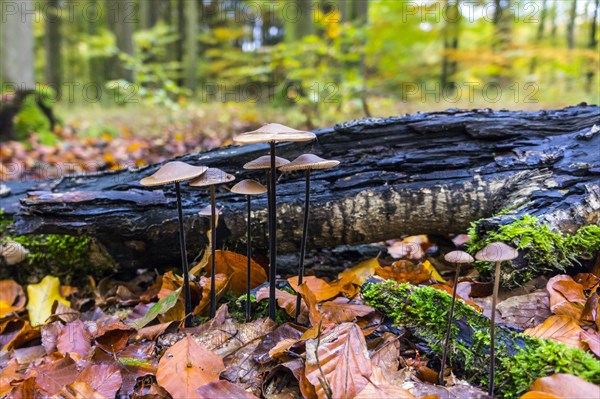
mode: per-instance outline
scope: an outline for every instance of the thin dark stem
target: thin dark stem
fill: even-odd
[[[180,187],[180,182],[175,182],[179,227],[180,249],[182,261],[183,276],[184,280],[183,284],[184,290],[184,302],[185,316],[184,327],[191,327],[191,315],[192,311],[191,300],[191,294],[189,280],[189,270],[185,238],[185,234],[183,222],[183,214]]]
[[[448,353],[452,322],[457,292],[457,286],[459,278],[460,272],[460,265],[458,262],[456,265],[456,272],[454,280],[452,300],[448,318],[445,340],[444,349],[442,358],[440,374],[438,383],[441,385],[444,385],[444,372]]]
[[[305,180],[305,201],[302,236],[301,240],[300,257],[298,273],[298,287],[302,284],[303,280],[305,255],[306,249],[307,235],[309,215],[310,199],[310,179],[311,171],[306,169]],[[300,314],[301,308],[301,297],[299,293],[297,293],[296,304],[295,322],[298,323],[298,318]]]
[[[247,194],[247,277],[246,310],[246,320],[248,323],[251,319],[251,304],[250,300],[251,294],[251,257],[252,253],[251,246],[251,196]]]
[[[270,198],[269,221],[269,247],[270,253],[269,288],[269,317],[274,321],[276,317],[276,291],[277,261],[277,255],[276,218],[276,166],[275,162],[276,152],[276,143],[272,140],[270,143],[270,190],[269,194]]]
[[[211,218],[210,222],[211,234],[211,251],[212,255],[211,260],[211,280],[210,303],[210,318],[213,318],[216,314],[216,308],[217,304],[216,295],[216,225],[216,212],[215,187],[213,184],[210,189],[211,203]]]
[[[490,335],[491,333],[490,342],[490,373],[489,396],[494,397],[494,388],[495,380],[494,382],[495,370],[495,316],[499,287],[500,280],[500,276],[501,262],[496,262],[495,276],[493,293],[491,314]]]

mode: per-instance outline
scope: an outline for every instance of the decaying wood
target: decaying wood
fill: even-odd
[[[514,209],[509,215],[529,213],[540,216],[554,228],[567,232],[585,223],[597,223],[600,215],[600,117],[600,107],[584,105],[557,110],[532,112],[477,110],[469,111],[453,110],[396,117],[353,121],[316,131],[318,138],[314,143],[291,143],[278,146],[278,155],[291,159],[306,152],[342,161],[338,168],[313,172],[313,189],[308,248],[321,248],[374,242],[406,234],[464,232],[472,220],[489,217],[504,208]],[[157,170],[157,165],[139,169],[69,177],[55,181],[7,182],[12,194],[2,200],[2,208],[16,219],[15,229],[20,233],[52,233],[85,234],[97,237],[123,267],[152,267],[178,264],[177,222],[173,187],[148,189],[137,182]],[[292,253],[299,245],[304,182],[302,174],[285,174],[278,179],[278,222],[279,252]],[[177,159],[193,164],[217,167],[236,175],[237,179],[250,178],[264,179],[264,175],[240,170],[243,164],[268,152],[266,144],[216,149],[210,152],[186,155]],[[207,244],[208,219],[197,214],[208,202],[208,192],[184,185],[182,187],[190,256],[196,256]],[[221,187],[218,201],[224,208],[220,223],[222,238],[229,247],[235,247],[245,232],[245,198],[228,192]],[[266,197],[254,199],[257,251],[266,246]],[[490,218],[488,226],[502,223],[502,217]]]

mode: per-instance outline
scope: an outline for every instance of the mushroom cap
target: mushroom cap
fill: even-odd
[[[459,264],[466,263],[470,263],[474,261],[474,258],[469,254],[467,252],[461,251],[455,250],[457,251],[452,251],[448,253],[444,256],[444,258],[447,262]]]
[[[279,142],[297,142],[310,141],[316,138],[315,134],[311,132],[298,130],[276,123],[272,123],[263,126],[256,130],[243,133],[233,138],[233,141],[238,144],[248,144],[268,142],[276,141]]]
[[[286,172],[302,170],[311,170],[326,169],[334,167],[340,164],[340,162],[335,160],[326,160],[318,156],[311,154],[303,154],[298,157],[294,160],[288,164],[280,168],[281,171]]]
[[[482,261],[494,262],[507,261],[512,260],[518,257],[518,251],[502,242],[495,242],[488,245],[478,252],[475,256],[476,259]]]
[[[208,170],[203,174],[189,183],[192,187],[202,187],[221,184],[230,182],[236,179],[235,177],[217,168],[208,168]]]
[[[259,182],[254,180],[247,179],[239,182],[231,188],[231,192],[239,194],[249,195],[253,195],[262,194],[267,192],[267,188]]]
[[[265,169],[269,169],[271,165],[270,160],[270,155],[266,155],[258,158],[243,165],[243,169],[254,170]],[[275,165],[277,169],[282,166],[290,163],[290,161],[286,159],[275,156]]]
[[[147,186],[159,186],[193,179],[201,175],[207,171],[209,167],[203,166],[195,166],[179,161],[173,161],[165,164],[161,167],[153,174],[140,180],[140,184]]]

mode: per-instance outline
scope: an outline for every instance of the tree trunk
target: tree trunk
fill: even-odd
[[[547,15],[547,0],[543,0],[541,6],[542,10],[541,11],[541,15],[534,43],[538,48],[543,38],[543,37]],[[530,64],[529,73],[534,74],[537,67],[537,56],[534,56]]]
[[[458,50],[459,41],[460,11],[459,4],[459,0],[447,1],[445,16],[446,23],[443,29],[443,37],[444,53],[442,63],[441,86],[442,90],[454,88],[454,83],[453,79],[457,69],[457,63],[449,58],[449,52]]]
[[[282,14],[285,22],[285,40],[289,42],[296,41],[304,37],[315,33],[315,22],[313,6],[313,0],[295,0],[292,2],[283,2]]]
[[[198,2],[195,0],[187,0],[185,4],[186,11],[185,15],[186,23],[186,29],[185,44],[186,52],[185,67],[186,87],[193,92],[196,90],[198,59],[198,8]]]
[[[35,16],[34,11],[36,1],[28,0],[18,2],[6,0],[0,0],[0,8],[2,12],[0,27],[1,44],[0,49],[0,81],[4,82],[4,88],[14,92],[24,92],[33,90],[35,85],[34,70],[34,46],[33,23]]]
[[[309,249],[376,242],[409,234],[433,234],[462,233],[477,219],[491,217],[500,210],[511,208],[509,215],[537,214],[554,229],[571,231],[586,223],[597,223],[600,218],[600,161],[598,157],[600,113],[599,106],[581,105],[560,110],[531,112],[478,110],[472,111],[452,110],[381,119],[368,119],[349,122],[318,131],[316,142],[279,144],[278,155],[290,159],[307,152],[342,161],[338,168],[314,172],[312,179],[311,211],[308,244]],[[155,172],[158,165],[145,168],[63,178],[56,181],[6,182],[13,194],[1,201],[7,215],[15,217],[17,233],[52,233],[95,235],[123,267],[146,268],[177,264],[179,258],[174,187],[148,189],[138,183],[140,179]],[[303,174],[283,174],[278,183],[278,247],[281,253],[296,253],[300,240],[300,224],[304,193]],[[241,170],[243,164],[268,152],[266,144],[216,149],[202,154],[192,154],[177,158],[186,162],[220,168],[235,174],[238,180],[246,178],[263,179],[263,174]],[[182,191],[190,258],[199,254],[207,245],[208,218],[197,215],[208,202],[208,192],[182,184]],[[222,238],[228,247],[234,247],[245,234],[245,198],[220,188],[217,202],[225,208],[220,219]],[[255,214],[254,241],[257,254],[266,248],[266,197],[258,197],[252,202]],[[489,223],[501,223],[494,217]]]
[[[109,24],[116,38],[116,44],[120,52],[129,55],[133,55],[134,51],[133,42],[133,34],[137,11],[135,3],[127,0],[107,0],[109,3]],[[130,82],[134,82],[133,72],[124,65],[125,64],[115,56],[114,63],[118,67],[114,68],[116,74],[111,77],[117,79],[124,79]]]
[[[591,51],[598,49],[598,40],[596,36],[597,32],[597,23],[598,13],[600,6],[600,0],[595,0],[594,5],[595,5],[593,14],[590,23],[590,34],[589,38],[588,47]],[[594,78],[598,65],[590,62],[589,70],[586,74],[586,91],[591,94],[593,90],[593,84]]]
[[[45,39],[46,61],[46,66],[45,73],[46,83],[55,87],[59,90],[62,82],[61,59],[61,17],[60,2],[57,0],[49,0],[45,24],[45,28],[46,34]]]

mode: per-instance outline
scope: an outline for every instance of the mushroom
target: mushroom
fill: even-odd
[[[247,279],[246,302],[246,321],[249,322],[251,318],[251,305],[250,301],[251,281],[251,196],[265,193],[268,190],[262,184],[254,180],[247,180],[249,179],[238,182],[235,186],[232,187],[231,192],[246,195],[247,197]]]
[[[447,356],[453,316],[457,291],[457,287],[460,271],[461,264],[466,263],[470,263],[474,261],[473,257],[469,254],[465,252],[456,250],[458,251],[452,251],[446,254],[444,258],[447,262],[456,264],[456,272],[454,280],[452,298],[450,310],[448,318],[445,340],[440,372],[438,381],[440,385],[444,385],[444,373]]]
[[[337,166],[341,162],[334,160],[326,160],[318,156],[311,154],[303,154],[288,164],[280,167],[280,171],[287,172],[305,170],[305,202],[302,235],[300,253],[300,259],[298,273],[298,285],[302,285],[304,270],[304,262],[306,247],[310,200],[310,178],[312,170],[327,169]],[[301,295],[297,293],[295,320],[297,323],[300,312],[301,306]]]
[[[495,274],[491,314],[490,335],[490,374],[489,395],[493,397],[494,389],[495,357],[495,315],[499,289],[501,264],[502,261],[509,261],[518,257],[518,251],[515,249],[501,242],[495,242],[488,245],[474,255],[477,260],[489,262],[495,262]]]
[[[299,142],[310,141],[316,138],[315,134],[311,132],[298,130],[279,124],[268,124],[254,131],[243,133],[235,137],[233,141],[238,144],[269,143],[270,147],[270,177],[267,185],[268,191],[268,212],[269,236],[270,246],[269,250],[270,254],[269,287],[269,317],[274,320],[276,315],[275,282],[277,274],[276,225],[276,144],[279,142]]]
[[[211,231],[211,280],[210,303],[210,311],[209,315],[212,319],[216,314],[216,259],[215,255],[216,251],[216,199],[216,185],[227,183],[236,180],[234,176],[226,173],[220,169],[214,168],[209,168],[204,174],[190,182],[190,186],[195,187],[210,187],[211,207],[210,227]]]
[[[9,241],[4,245],[0,245],[0,255],[3,259],[5,264],[8,266],[12,266],[17,264],[25,260],[29,256],[29,251],[25,247],[18,243],[14,241]]]
[[[208,168],[204,166],[195,166],[179,161],[173,161],[165,164],[157,170],[154,174],[140,180],[140,184],[151,187],[156,186],[161,186],[175,183],[177,205],[179,226],[180,250],[181,251],[183,275],[184,279],[184,297],[185,319],[184,323],[185,327],[191,327],[191,314],[192,310],[191,303],[191,297],[189,281],[189,271],[185,238],[185,234],[183,224],[183,214],[181,201],[180,182],[191,180],[201,175],[206,172]]]

